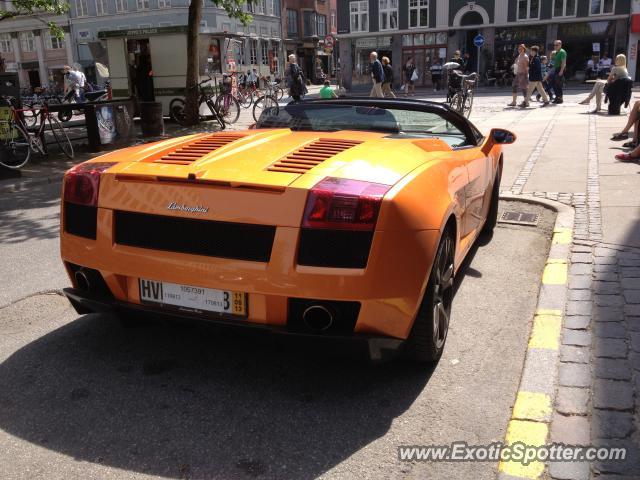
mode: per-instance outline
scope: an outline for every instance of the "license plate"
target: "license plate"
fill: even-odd
[[[240,292],[228,291],[149,280],[139,278],[140,298],[142,302],[172,307],[197,313],[208,312],[246,316],[246,293]]]

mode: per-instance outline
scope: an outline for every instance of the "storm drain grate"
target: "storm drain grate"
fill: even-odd
[[[512,224],[533,226],[537,226],[539,219],[539,213],[529,213],[513,211],[505,211],[502,215],[499,221],[501,223],[507,223]]]

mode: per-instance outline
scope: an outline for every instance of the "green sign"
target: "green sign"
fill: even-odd
[[[12,121],[12,111],[10,107],[6,106],[2,106],[0,109],[0,139],[5,140],[16,138],[17,132],[14,125]]]

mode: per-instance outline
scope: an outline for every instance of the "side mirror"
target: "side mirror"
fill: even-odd
[[[495,128],[491,130],[490,134],[490,138],[491,138],[494,144],[510,144],[514,143],[516,139],[516,135],[508,130],[500,129]]]

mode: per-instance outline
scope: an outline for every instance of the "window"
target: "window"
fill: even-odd
[[[317,18],[317,34],[320,38],[324,38],[325,37],[327,33],[326,26],[326,16],[324,15],[319,15],[318,13]]]
[[[337,13],[333,12],[331,14],[331,25],[330,27],[332,32],[336,30],[336,14]]]
[[[254,4],[254,13],[259,14],[264,14],[264,5],[263,1],[265,0],[257,0]]]
[[[290,38],[298,36],[298,24],[297,11],[289,9],[287,11],[287,37]]]
[[[207,27],[207,21],[205,20],[201,20],[200,23],[200,27]]]
[[[317,36],[316,25],[317,20],[317,16],[316,12],[312,11],[303,11],[303,37],[312,37]]]
[[[222,31],[225,32],[230,32],[231,30],[231,24],[229,23],[222,23]]]
[[[20,38],[21,48],[23,52],[31,52],[35,51],[35,38],[33,32],[29,31],[30,32],[20,32]]]
[[[158,0],[158,8],[170,8],[171,6],[171,0]]]
[[[538,19],[540,11],[540,0],[518,0],[518,14],[517,16],[518,20],[525,20]]]
[[[0,34],[0,52],[5,53],[11,53],[12,51],[11,35],[7,33],[3,33],[5,34]]]
[[[250,40],[250,64],[253,65],[257,65],[257,40],[251,39]]]
[[[168,27],[173,25],[173,23],[169,21],[165,21],[163,22],[159,22],[158,26],[161,27]]]
[[[122,13],[126,12],[126,0],[115,0],[116,9],[116,13]]]
[[[88,9],[87,0],[76,0],[76,13],[77,17],[84,17],[88,16]]]
[[[368,0],[350,1],[350,32],[368,32]]]
[[[137,9],[140,10],[148,10],[149,8],[149,0],[137,0]]]
[[[610,14],[614,13],[614,8],[615,0],[591,0],[591,4],[590,15],[597,15]]]
[[[379,29],[384,30],[397,29],[398,25],[398,0],[379,0]]]
[[[553,7],[553,17],[569,17],[576,16],[576,12],[577,0],[554,0]]]
[[[424,27],[428,27],[429,13],[429,0],[409,0],[409,27],[412,28]]]
[[[44,31],[44,36],[45,48],[49,50],[56,50],[64,48],[64,39],[58,38],[52,35],[50,30]]]
[[[108,11],[107,0],[96,0],[96,14],[99,15],[104,15],[108,13]]]
[[[236,62],[240,65],[244,65],[245,61],[245,46],[244,42],[242,42],[238,44],[239,49],[237,50],[239,51],[238,56],[238,62]]]
[[[266,41],[262,41],[261,44],[261,57],[262,55],[261,61],[262,65],[268,66],[268,42]]]
[[[273,15],[280,17],[281,15],[281,5],[280,0],[274,0],[274,4]]]

